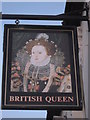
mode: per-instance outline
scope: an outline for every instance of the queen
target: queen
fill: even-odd
[[[29,58],[29,59],[25,61],[27,63],[25,63],[21,61],[24,59],[26,58],[19,59],[18,58],[19,54],[17,57],[17,60],[19,63],[21,69],[22,77],[23,91],[26,92],[66,92],[71,92],[72,90],[71,85],[70,70],[70,66],[68,65],[65,69],[61,69],[64,62],[64,57],[62,54],[60,57],[60,51],[58,50],[58,46],[52,41],[50,40],[48,35],[45,33],[41,33],[37,35],[37,36],[34,40],[30,39],[31,40],[27,41],[25,47],[24,45],[24,50]],[[24,66],[23,69],[22,71],[22,66]]]

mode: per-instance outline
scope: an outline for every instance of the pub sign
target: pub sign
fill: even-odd
[[[4,39],[3,52],[4,56],[3,61],[3,70],[2,91],[2,109],[37,109],[35,110],[41,109],[45,110],[53,108],[62,109],[62,110],[66,109],[70,110],[71,109],[80,109],[82,108],[81,97],[81,85],[79,73],[78,51],[77,32],[75,27],[50,26],[42,25],[12,25],[6,24],[4,27]]]

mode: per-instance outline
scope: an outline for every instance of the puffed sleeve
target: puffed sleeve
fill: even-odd
[[[57,67],[56,70],[54,81],[55,82],[57,83],[58,87],[57,91],[60,92],[72,92],[72,88],[71,79],[70,69],[70,65],[68,65],[68,66],[64,68],[65,67]]]
[[[20,74],[21,70],[20,66],[18,62],[14,61],[13,63],[12,61],[11,72],[11,91],[19,91],[20,90],[20,86],[22,86],[22,78]]]

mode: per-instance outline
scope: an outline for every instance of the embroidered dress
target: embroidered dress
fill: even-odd
[[[12,63],[12,74],[11,87],[11,91],[15,91],[18,92],[16,91],[31,92],[72,92],[71,78],[70,69],[70,65],[68,65],[68,66],[64,68],[65,67],[60,67],[59,64],[55,65],[55,58],[53,61],[52,57],[48,64],[41,66],[36,66],[30,63],[30,56],[27,56],[27,55],[24,50],[22,50],[18,52],[15,62]],[[51,77],[50,79],[50,76],[51,75],[50,72],[53,71],[53,73]],[[26,74],[25,72],[25,67],[27,70]]]
[[[43,90],[47,84],[47,83],[49,79],[50,71],[50,62],[48,65],[42,66],[35,66],[31,64],[29,69],[28,72],[29,79],[28,80],[28,87],[27,85],[28,91],[32,92],[33,91],[39,91],[39,92],[43,91]]]

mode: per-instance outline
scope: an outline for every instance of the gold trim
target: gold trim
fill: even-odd
[[[9,28],[7,31],[7,48],[6,61],[6,74],[5,78],[6,76],[5,81],[6,81],[5,84],[5,97],[4,102],[6,106],[6,96],[7,84],[7,72],[8,68],[7,70],[8,66],[8,44],[9,32]]]
[[[75,52],[74,48],[75,44],[74,46],[74,41],[73,42],[73,46],[74,58],[74,65],[75,71],[75,75],[76,79],[75,77],[76,83],[76,90],[77,100],[78,106],[79,104],[79,100],[78,95],[78,91],[77,87],[78,89],[77,80],[77,75],[75,62]],[[74,40],[74,35],[72,30],[72,39]]]

